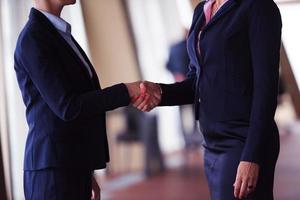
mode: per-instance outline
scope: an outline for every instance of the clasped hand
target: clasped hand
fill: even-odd
[[[131,104],[136,108],[144,112],[148,112],[150,111],[157,106],[158,106],[161,101],[161,97],[162,93],[159,84],[154,83],[146,81],[140,82],[141,81],[137,82],[131,83],[126,84],[131,100]]]

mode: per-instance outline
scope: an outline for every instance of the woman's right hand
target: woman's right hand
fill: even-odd
[[[238,167],[237,171],[236,180],[233,186],[234,186],[234,194],[235,198],[241,199],[245,198],[250,194],[254,192],[256,187],[259,174],[259,165],[255,163],[249,162],[241,161]]]

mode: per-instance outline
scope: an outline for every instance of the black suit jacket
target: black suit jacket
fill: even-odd
[[[274,115],[277,103],[279,61],[281,38],[281,17],[278,9],[275,3],[271,0],[229,0],[216,14],[208,24],[203,28],[200,39],[201,56],[197,51],[198,36],[200,29],[204,26],[205,20],[203,9],[205,2],[201,2],[195,10],[193,22],[188,39],[187,46],[190,59],[190,71],[188,75],[188,79],[180,83],[168,85],[161,84],[163,92],[163,97],[161,105],[173,105],[189,103],[195,103],[196,107],[196,118],[207,121],[216,122],[229,123],[233,121],[243,122],[247,128],[236,136],[245,142],[245,145],[241,160],[259,162],[262,149],[271,141],[275,139],[276,127],[274,120]]]
[[[26,145],[24,165],[24,170],[37,170],[52,167],[93,169],[104,168],[109,160],[108,146],[106,132],[105,112],[121,106],[125,106],[129,104],[130,100],[126,86],[122,83],[105,89],[101,89],[95,70],[80,46],[76,43],[82,54],[88,63],[93,73],[93,78],[90,79],[86,68],[80,59],[45,16],[36,9],[31,9],[29,20],[20,34],[15,51],[15,69],[18,81],[26,108],[26,114],[29,130]]]

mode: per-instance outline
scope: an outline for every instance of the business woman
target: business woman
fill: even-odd
[[[162,94],[161,106],[167,106],[194,103],[196,107],[196,117],[200,122],[205,141],[204,145],[205,149],[205,169],[212,200],[248,199],[255,200],[273,200],[273,193],[274,171],[279,151],[279,136],[274,117],[276,107],[278,84],[279,55],[281,40],[281,19],[279,11],[273,0],[208,0],[202,2],[196,7],[192,24],[188,38],[187,47],[190,59],[190,69],[187,79],[182,82],[168,85],[146,82],[140,86],[145,90],[156,95]],[[134,105],[145,112],[151,110],[156,104],[150,101],[150,103],[141,100],[137,100]]]
[[[26,108],[26,116],[29,128],[25,151],[24,166],[24,183],[25,199],[32,200],[87,200],[91,199],[92,187],[94,192],[93,199],[100,199],[98,186],[92,177],[93,170],[105,168],[109,159],[109,155],[106,128],[105,113],[116,108],[129,105],[132,97],[139,93],[139,83],[119,84],[102,89],[99,83],[98,77],[89,59],[71,34],[71,25],[59,17],[64,6],[74,4],[77,0],[35,0],[35,8],[31,9],[29,19],[18,39],[15,52],[15,68],[18,81]]]

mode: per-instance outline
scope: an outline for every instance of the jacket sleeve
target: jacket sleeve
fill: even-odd
[[[89,118],[119,107],[128,105],[130,101],[129,95],[126,87],[124,84],[120,84],[100,90],[91,91],[84,93],[79,93],[74,90],[74,87],[65,74],[63,68],[55,51],[44,43],[38,41],[44,41],[44,37],[34,32],[33,33],[27,34],[24,37],[19,46],[18,53],[15,57],[16,62],[21,63],[30,78],[44,100],[52,111],[60,118],[65,121],[69,121],[81,118]]]
[[[249,130],[246,142],[241,158],[242,161],[254,162],[259,164],[262,158],[260,156],[265,145],[274,138],[271,127],[274,120],[275,111],[277,106],[278,83],[279,71],[279,63],[281,39],[281,28],[282,26],[280,13],[275,3],[271,0],[263,0],[265,1],[254,0],[249,11],[249,36],[253,70],[253,95]]]
[[[196,71],[194,66],[190,64],[190,70],[187,76],[187,79],[181,82],[179,82],[171,84],[160,84],[160,86],[162,90],[162,99],[160,105],[161,106],[172,106],[176,105],[193,104],[195,99],[195,89]]]

